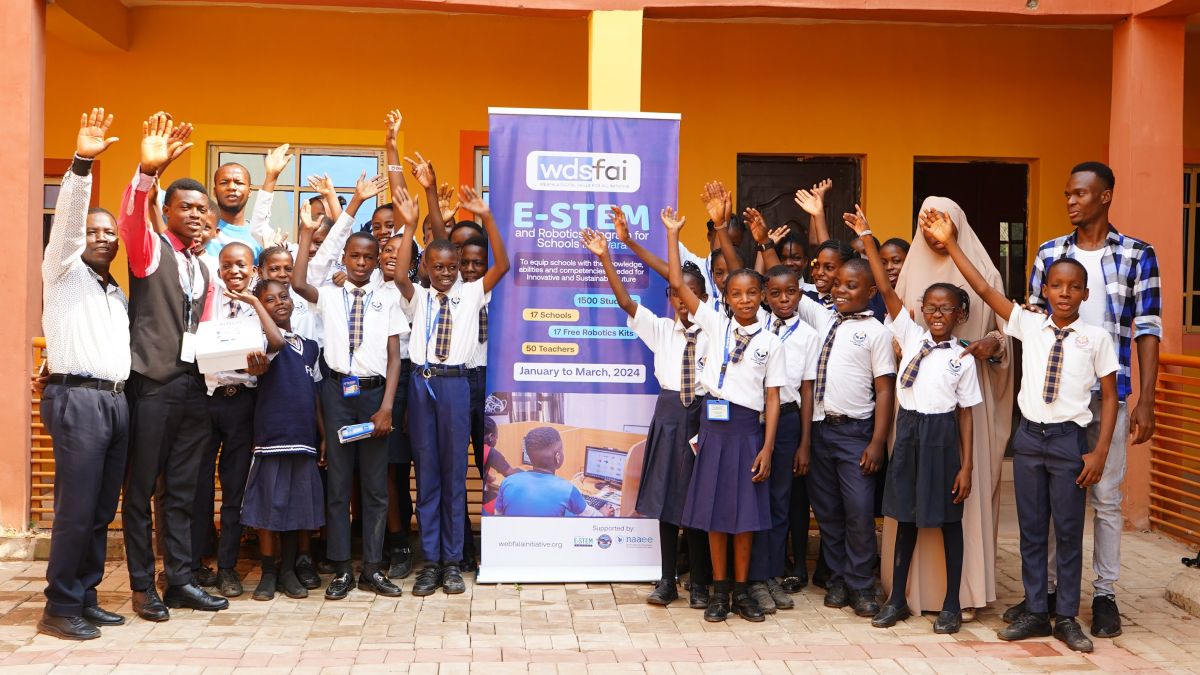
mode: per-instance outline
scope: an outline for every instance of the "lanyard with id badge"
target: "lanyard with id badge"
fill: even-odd
[[[181,337],[180,354],[180,361],[184,363],[196,363],[196,332],[199,321],[193,322],[195,301],[193,296],[195,291],[194,278],[195,271],[194,264],[194,257],[189,254],[185,253],[187,282],[183,299],[185,319],[185,327]],[[169,242],[164,235],[160,235],[165,241]]]
[[[730,402],[726,399],[710,399],[706,400],[706,417],[708,421],[725,422],[730,421]],[[718,382],[718,390],[722,390],[726,373],[731,357],[729,342],[733,324],[731,319],[727,324],[726,334],[723,343],[723,359]],[[751,340],[761,329],[747,337]]]
[[[361,395],[361,387],[360,378],[352,373],[353,363],[356,346],[348,339],[349,362],[346,376],[341,379],[342,392],[343,398],[353,398]],[[352,323],[352,305],[349,299],[347,290],[343,289],[343,299],[347,319],[348,335],[353,332]],[[361,320],[363,324],[360,328],[360,333],[365,333],[365,321],[366,311],[373,295],[373,291],[363,298]],[[360,335],[360,340],[366,336]]]

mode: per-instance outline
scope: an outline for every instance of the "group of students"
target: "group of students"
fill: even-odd
[[[42,632],[82,640],[125,620],[97,606],[94,588],[103,572],[104,535],[124,486],[123,520],[134,609],[144,620],[166,621],[173,606],[214,611],[229,605],[200,586],[234,597],[243,593],[235,567],[244,526],[258,529],[262,572],[254,598],[302,597],[321,584],[308,533],[324,527],[328,599],[343,599],[353,587],[392,597],[413,567],[407,544],[409,472],[414,464],[423,566],[411,590],[414,595],[464,592],[462,573],[474,565],[465,489],[468,447],[481,473],[496,430],[487,431],[483,408],[489,295],[509,267],[501,234],[487,204],[473,189],[439,186],[431,162],[398,156],[399,111],[384,119],[388,176],[360,177],[350,202],[341,204],[326,178],[309,179],[320,195],[302,206],[297,246],[273,240],[269,226],[270,190],[289,160],[285,145],[266,155],[266,177],[248,221],[249,171],[234,163],[217,169],[211,199],[203,185],[187,177],[171,182],[157,208],[158,176],[187,149],[191,127],[159,112],[144,122],[141,161],[116,217],[88,206],[91,162],[116,139],[106,137],[112,118],[100,108],[82,116],[75,161],[65,179],[44,265],[48,366],[41,414],[56,444],[56,492],[81,498],[57,501]],[[665,261],[630,238],[624,212],[611,210],[612,234],[582,229],[582,245],[597,256],[630,327],[652,350],[659,395],[647,440],[636,512],[659,520],[663,573],[647,601],[665,605],[678,598],[676,572],[681,528],[690,554],[690,604],[715,622],[735,613],[751,622],[795,605],[790,595],[806,585],[810,504],[820,530],[819,570],[828,607],[847,607],[883,628],[941,602],[933,630],[949,634],[993,599],[998,472],[1008,435],[1011,367],[1005,333],[1024,343],[1019,425],[1012,441],[1026,600],[1006,614],[1005,640],[1055,633],[1074,649],[1092,649],[1077,622],[1085,489],[1107,481],[1119,502],[1130,338],[1136,328],[1143,381],[1156,367],[1159,304],[1153,248],[1113,230],[1106,221],[1114,180],[1108,167],[1092,162],[1075,168],[1067,194],[1071,222],[1122,252],[1102,257],[1099,286],[1075,241],[1046,244],[1033,272],[1030,309],[1005,299],[996,269],[954,202],[932,196],[923,204],[915,241],[876,241],[861,208],[843,218],[857,236],[852,246],[829,238],[823,207],[829,180],[796,193],[796,202],[813,217],[807,239],[788,226],[769,229],[755,208],[734,217],[731,194],[718,182],[703,187],[710,252],[697,257],[679,242],[685,219],[669,207],[660,212],[668,240]],[[256,316],[265,337],[245,369],[200,375],[195,365],[195,334],[200,321]],[[609,251],[628,249],[668,282],[673,317],[658,317],[626,293]],[[1116,577],[1109,563],[1093,604],[1093,635],[1120,634],[1115,604],[1101,617]],[[202,565],[212,522],[214,471],[223,489],[216,574]],[[1120,305],[1101,297],[1099,317],[1079,318],[1090,292],[1137,279]],[[129,256],[131,294],[128,301],[109,273],[119,233]],[[363,564],[356,580],[351,560],[351,502],[357,475]],[[392,200],[372,213],[370,233],[352,231],[360,205],[387,189]],[[876,512],[887,517],[880,576],[890,595],[881,606],[876,588]],[[167,592],[159,596],[154,573],[152,502],[166,570]],[[423,251],[414,241],[421,220],[419,199],[405,185],[410,172],[427,197]],[[1139,441],[1154,428],[1141,403],[1129,417]],[[369,421],[369,437],[343,440],[339,430]],[[1057,603],[1047,569],[1057,543]],[[480,219],[447,226],[461,207]],[[1121,445],[1119,471],[1108,452]]]

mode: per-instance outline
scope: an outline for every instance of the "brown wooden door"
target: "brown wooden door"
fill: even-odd
[[[826,178],[833,179],[833,185],[825,200],[826,217],[832,237],[849,242],[855,235],[842,221],[842,214],[853,210],[853,206],[861,200],[861,158],[852,156],[792,156],[739,154],[738,159],[737,208],[739,215],[744,208],[753,207],[759,209],[769,227],[788,224],[804,233],[802,239],[806,242],[811,218],[794,201],[795,192],[802,187],[808,188]]]

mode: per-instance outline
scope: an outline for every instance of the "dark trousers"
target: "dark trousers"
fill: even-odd
[[[95,587],[103,577],[106,554],[107,530],[115,515],[128,451],[129,408],[124,394],[51,384],[47,386],[42,397],[41,416],[46,429],[52,437],[55,462],[54,504],[55,512],[47,571],[46,610],[54,616],[80,616],[83,608],[97,604]]]
[[[326,495],[327,507],[327,560],[342,563],[351,560],[351,527],[350,504],[356,460],[360,479],[360,518],[362,522],[362,559],[365,564],[377,565],[382,562],[388,503],[387,480],[388,454],[387,438],[370,437],[344,445],[338,440],[338,429],[347,425],[366,422],[379,410],[384,394],[384,387],[365,388],[358,397],[346,398],[342,396],[342,383],[338,377],[323,379],[320,391],[325,426],[327,473]]]
[[[807,576],[808,537],[811,519],[811,507],[807,485],[807,476],[793,476],[789,509],[790,548],[792,556],[793,565],[790,575],[799,576]]]
[[[470,395],[468,379],[464,377],[432,377],[427,379],[415,374],[410,385],[410,433],[417,479],[417,511],[423,554],[427,562],[457,563],[462,559],[466,513],[466,459],[469,436]]]
[[[212,518],[215,497],[214,474],[219,474],[222,491],[222,502],[220,512],[220,534],[217,549],[217,561],[219,569],[232,569],[236,566],[242,533],[240,514],[245,487],[251,463],[253,439],[253,417],[256,395],[253,388],[239,388],[234,396],[225,396],[220,388],[208,398],[208,407],[213,433],[200,465],[192,527],[192,570],[201,568],[203,556],[210,551],[214,535]]]
[[[1019,525],[1023,583],[1028,611],[1035,613],[1048,612],[1048,530],[1053,521],[1057,559],[1057,589],[1055,614],[1060,617],[1075,617],[1078,611],[1082,562],[1082,544],[1087,491],[1079,488],[1075,482],[1083,468],[1082,455],[1088,452],[1085,428],[1073,423],[1036,425],[1022,418],[1013,439],[1014,458],[1013,462],[1014,484]]]
[[[751,581],[764,581],[770,578],[783,576],[785,572],[786,547],[793,480],[792,469],[796,451],[801,439],[800,411],[794,404],[783,408],[780,413],[772,456],[771,472],[768,481],[770,514],[769,514],[770,528],[754,532],[749,577]]]
[[[205,386],[197,374],[183,374],[163,384],[134,373],[129,382],[132,395],[131,434],[122,508],[124,536],[131,591],[146,591],[154,582],[155,562],[150,508],[159,475],[163,478],[163,519],[167,527],[163,543],[164,566],[170,586],[190,583],[192,562],[191,527],[200,462],[208,445],[211,432]]]
[[[484,407],[486,396],[486,366],[481,366],[470,370],[467,377],[470,391],[470,440],[475,465],[479,473],[480,479],[483,481],[485,472],[483,451],[484,441]],[[464,536],[463,559],[475,559],[476,553],[474,542],[474,535],[469,514],[464,519]],[[464,500],[464,514],[470,513]]]
[[[808,479],[809,496],[819,525],[822,552],[830,570],[830,581],[844,581],[850,590],[866,590],[873,587],[876,544],[874,520],[876,480],[873,475],[863,475],[859,461],[875,430],[873,418],[854,420],[838,425],[821,422],[813,422],[812,454]]]

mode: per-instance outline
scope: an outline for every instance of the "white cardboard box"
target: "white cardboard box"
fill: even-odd
[[[196,355],[199,371],[206,374],[221,371],[241,370],[247,368],[247,355],[256,351],[265,351],[265,341],[260,321],[252,316],[243,318],[213,320],[200,323],[196,335]]]

